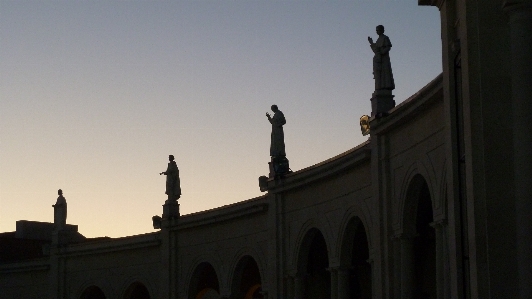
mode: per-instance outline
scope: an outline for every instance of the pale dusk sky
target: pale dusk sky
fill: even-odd
[[[181,214],[188,214],[261,196],[257,178],[268,173],[270,125],[264,114],[276,103],[287,119],[284,129],[287,155],[292,170],[296,171],[342,153],[367,140],[360,132],[359,117],[371,112],[370,98],[373,91],[372,56],[367,37],[377,38],[374,26],[382,24],[393,45],[390,53],[396,86],[394,92],[397,104],[402,102],[441,73],[440,17],[436,7],[419,7],[416,0],[261,1],[257,0],[149,1],[0,0],[0,232],[14,231],[16,220],[53,221],[53,209],[58,189],[62,189],[68,204],[67,223],[79,225],[79,232],[88,237],[107,236],[116,237],[152,232],[151,216],[161,214],[164,201],[165,177],[158,174],[166,169],[169,154],[173,154],[180,169],[182,191]]]

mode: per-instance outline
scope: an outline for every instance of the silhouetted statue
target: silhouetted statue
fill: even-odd
[[[55,230],[59,230],[63,229],[66,225],[67,211],[67,204],[66,200],[63,196],[63,192],[60,188],[58,191],[58,197],[55,205],[51,205],[54,207],[54,220]]]
[[[268,112],[266,115],[269,121],[272,125],[271,139],[270,152],[270,157],[282,157],[286,156],[285,148],[284,137],[283,125],[287,123],[283,113],[278,109],[277,105],[272,105],[271,109],[274,113],[273,118]]]
[[[161,172],[160,175],[167,175],[166,184],[166,192],[164,193],[168,195],[168,200],[176,200],[180,198],[181,194],[179,171],[173,155],[169,155],[169,161],[167,169],[165,172]]]
[[[395,89],[395,87],[389,54],[392,45],[388,36],[384,35],[384,26],[380,25],[376,26],[376,31],[379,36],[376,42],[374,43],[371,37],[367,37],[371,48],[374,53],[373,62],[373,71],[375,82],[375,90],[391,90]]]

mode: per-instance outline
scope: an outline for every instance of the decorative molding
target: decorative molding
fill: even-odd
[[[388,112],[389,116],[377,119],[375,118],[371,118],[370,123],[372,136],[385,134],[399,126],[412,120],[417,115],[421,113],[436,103],[440,102],[443,96],[436,96],[440,93],[443,93],[443,74],[440,74],[423,88]]]
[[[370,142],[366,141],[353,149],[320,163],[301,170],[287,175],[284,177],[276,180],[272,178],[268,180],[268,192],[277,193],[301,187],[329,177],[351,168],[355,167],[365,162],[369,162],[371,158]]]
[[[223,209],[215,209],[196,215],[191,215],[187,217],[183,217],[179,218],[177,227],[174,229],[180,230],[193,228],[227,221],[250,216],[256,214],[265,213],[268,209],[268,203],[261,201],[251,201],[253,202],[245,201],[247,202],[240,203],[236,205],[232,205]]]
[[[19,272],[40,271],[48,271],[50,268],[50,263],[48,259],[44,260],[35,261],[27,262],[19,262],[7,264],[0,265],[0,274],[7,274]]]
[[[502,6],[503,10],[507,13],[509,13],[513,12],[517,10],[532,10],[532,1],[530,0],[504,0]]]
[[[150,247],[155,247],[159,246],[161,242],[159,233],[152,233],[143,235],[127,237],[116,239],[106,239],[101,241],[81,243],[68,246],[60,249],[59,256],[63,257],[96,254],[119,251],[136,249]]]
[[[445,0],[418,0],[418,6],[437,6],[441,11],[441,8]]]

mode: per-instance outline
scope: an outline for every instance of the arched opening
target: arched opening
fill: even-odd
[[[302,288],[296,291],[303,296],[301,298],[316,299],[326,299],[331,297],[331,285],[330,272],[328,271],[329,265],[327,245],[321,232],[317,229],[313,228],[306,235],[301,245],[298,262],[298,273],[300,277],[299,285],[295,288]]]
[[[400,268],[401,270],[401,287],[403,295],[415,299],[426,299],[437,298],[436,275],[436,245],[435,230],[431,225],[433,221],[433,215],[431,195],[426,180],[420,175],[416,175],[412,180],[408,189],[403,217],[403,232],[404,238],[402,239]]]
[[[350,289],[349,290],[350,295],[349,298],[360,299],[372,299],[372,287],[371,266],[368,261],[369,257],[369,250],[366,232],[362,223],[359,221],[353,238],[351,262],[351,270],[349,282]]]
[[[205,262],[198,265],[193,273],[191,281],[189,287],[189,299],[202,299],[219,298],[219,285],[218,278],[214,269],[211,264]]]
[[[261,293],[262,289],[261,286],[262,282],[258,266],[255,260],[250,256],[243,256],[238,263],[235,269],[235,272],[233,276],[232,289],[232,299],[247,299],[264,298]]]
[[[83,292],[80,298],[81,299],[106,299],[106,297],[102,290],[99,287],[95,286],[90,286]]]
[[[151,298],[147,289],[142,283],[138,282],[134,282],[128,287],[124,293],[123,299],[149,299]]]
[[[437,298],[436,275],[436,255],[435,230],[431,225],[433,219],[432,202],[427,184],[424,182],[419,193],[416,217],[416,235],[414,239],[413,249],[414,253],[414,271],[415,275],[414,280],[415,284],[414,289],[414,299],[428,299]]]
[[[348,223],[344,232],[342,245],[340,253],[340,267],[338,270],[338,298],[345,298],[364,299],[372,297],[372,272],[371,265],[368,260],[369,258],[369,243],[364,225],[358,217],[353,217]]]

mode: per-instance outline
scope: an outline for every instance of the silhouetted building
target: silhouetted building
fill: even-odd
[[[532,200],[532,112],[532,38],[532,5],[530,1],[511,1],[419,0],[420,5],[437,5],[442,19],[443,74],[379,118],[370,118],[370,139],[357,147],[313,166],[278,177],[261,177],[261,190],[268,191],[263,196],[210,210],[177,217],[157,218],[158,232],[115,239],[82,240],[72,233],[53,231],[45,225],[34,236],[22,228],[22,238],[16,238],[18,232],[0,234],[0,298],[314,298],[346,299],[353,298],[532,298],[532,292]]]

